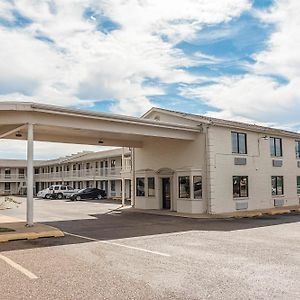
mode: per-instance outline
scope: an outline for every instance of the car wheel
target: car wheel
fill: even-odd
[[[50,194],[46,194],[45,197],[45,199],[50,199],[51,195]]]
[[[63,199],[63,194],[58,194],[57,197],[59,199]]]
[[[102,199],[102,195],[100,194],[98,194],[97,199],[100,200]]]
[[[76,201],[80,201],[81,199],[81,197],[80,196],[76,196],[75,200],[76,198]]]

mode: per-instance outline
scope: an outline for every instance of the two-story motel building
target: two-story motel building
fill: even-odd
[[[78,142],[80,130],[84,130],[83,144],[98,144],[87,138],[87,134],[101,139],[102,144],[107,145],[131,147],[131,158],[127,150],[122,154],[120,149],[100,153],[85,153],[66,160],[35,162],[36,174],[36,188],[40,189],[51,183],[66,182],[78,188],[92,185],[105,188],[111,193],[111,187],[105,186],[107,181],[117,180],[119,185],[116,194],[131,198],[134,207],[142,209],[169,209],[173,211],[188,213],[206,213],[210,214],[230,212],[241,210],[252,210],[270,208],[277,206],[298,206],[300,190],[300,134],[294,132],[254,125],[153,108],[140,118],[129,117],[63,108],[47,105],[28,103],[6,103],[6,107],[0,104],[0,118],[4,111],[11,118],[18,115],[22,121],[11,127],[5,138],[16,139],[14,128],[26,140],[28,136],[26,124],[32,123],[38,140],[63,142],[63,138],[71,143],[73,134]],[[118,166],[127,166],[127,170],[120,169],[117,179],[101,176],[101,169],[111,168],[110,161],[120,159]],[[71,175],[76,169],[76,163],[86,170],[86,163],[92,163],[93,177],[81,172],[81,178]],[[70,129],[61,136],[47,135],[47,130],[55,130],[58,125]],[[9,167],[4,161],[0,161],[2,170]],[[84,122],[94,124],[92,130]],[[125,187],[126,195],[122,193],[122,183]],[[68,172],[61,177],[60,171]],[[121,124],[114,132],[114,126]],[[59,173],[56,177],[50,174]],[[132,193],[128,191],[132,185]],[[96,136],[94,130],[99,130]],[[99,176],[95,176],[95,171]]]

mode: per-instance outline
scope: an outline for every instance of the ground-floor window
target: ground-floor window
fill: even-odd
[[[6,182],[5,185],[5,191],[10,191],[11,187],[11,184],[8,182]]]
[[[272,195],[283,195],[284,193],[284,187],[283,176],[272,176],[271,181],[272,179]]]
[[[148,177],[148,196],[150,197],[154,197],[155,195],[155,178],[153,177]]]
[[[235,198],[248,197],[248,176],[233,176],[233,197]]]
[[[136,196],[145,196],[145,178],[143,178],[139,177],[141,178],[136,178]]]
[[[116,191],[116,184],[114,180],[112,180],[111,183],[111,191],[114,191],[112,192]]]
[[[190,198],[190,177],[188,176],[179,176],[178,178],[179,198]]]
[[[202,197],[202,176],[193,176],[193,181],[194,195],[194,199],[201,199]]]
[[[300,194],[300,176],[297,176],[297,194]]]

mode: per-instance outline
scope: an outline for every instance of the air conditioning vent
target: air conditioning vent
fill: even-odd
[[[243,210],[248,209],[248,202],[236,202],[236,210]]]
[[[234,160],[234,164],[237,165],[246,165],[247,163],[247,159],[243,157],[235,157]]]
[[[275,207],[279,207],[284,205],[284,199],[274,199],[274,205]]]
[[[282,167],[283,165],[283,161],[281,160],[273,160],[273,167]]]

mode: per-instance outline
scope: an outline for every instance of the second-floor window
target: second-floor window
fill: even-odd
[[[280,138],[270,137],[270,148],[271,156],[276,157],[281,157],[282,155],[282,139]]]
[[[300,141],[295,141],[295,145],[296,157],[298,160],[300,157]]]
[[[111,167],[112,169],[116,167],[116,160],[111,160]]]
[[[232,153],[241,154],[247,154],[247,136],[245,133],[235,132],[231,132],[232,146]]]

